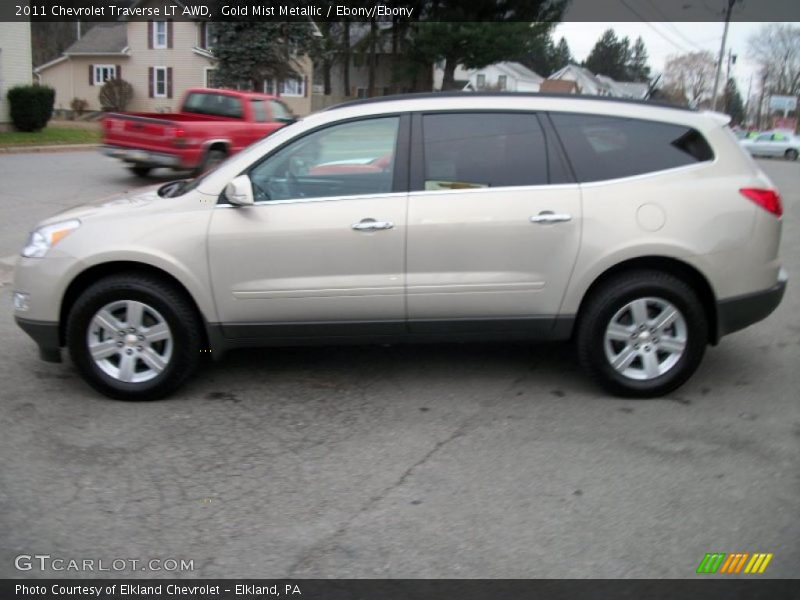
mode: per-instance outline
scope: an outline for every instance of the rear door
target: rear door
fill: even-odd
[[[581,226],[581,193],[571,176],[550,126],[533,112],[473,112],[416,114],[412,136],[412,191],[409,198],[407,277],[409,329],[419,333],[455,332],[478,333],[488,329],[545,333],[552,328],[579,249]]]

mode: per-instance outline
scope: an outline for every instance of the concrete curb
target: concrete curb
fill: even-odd
[[[93,151],[100,148],[102,144],[69,144],[59,145],[56,144],[52,145],[30,146],[21,145],[19,146],[0,146],[0,154],[40,153],[53,152]]]

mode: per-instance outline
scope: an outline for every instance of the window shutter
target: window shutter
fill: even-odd
[[[200,47],[204,49],[208,49],[207,28],[207,23],[200,23]]]
[[[121,69],[121,65],[116,65],[115,70],[116,68],[115,78],[118,79],[122,79]]]
[[[173,98],[173,68],[168,66],[167,71],[167,98]]]
[[[154,68],[149,66],[148,73],[148,77],[149,83],[148,81],[149,91],[149,98],[154,98]]]
[[[90,63],[89,68],[89,86],[94,85],[94,65]]]
[[[304,74],[303,81],[303,97],[308,97],[309,92],[308,87],[308,76]]]
[[[152,20],[148,20],[148,31],[147,35],[148,39],[148,49],[152,49],[153,47],[153,42],[154,24]]]
[[[173,21],[168,19],[167,24],[167,48],[169,49],[173,48]]]

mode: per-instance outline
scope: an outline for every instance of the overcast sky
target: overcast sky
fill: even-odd
[[[555,28],[554,37],[557,43],[561,36],[565,37],[575,58],[580,62],[585,59],[598,39],[606,29],[613,28],[618,37],[628,36],[633,44],[637,36],[643,37],[649,56],[649,63],[654,73],[662,72],[668,56],[709,49],[717,58],[719,52],[724,26],[722,22],[640,22],[562,22]],[[753,94],[758,88],[757,66],[748,57],[748,38],[758,32],[764,23],[742,22],[730,22],[726,51],[729,47],[737,57],[737,63],[732,66],[732,74],[736,77],[742,97],[746,96],[751,76]],[[728,63],[723,63],[724,69]]]

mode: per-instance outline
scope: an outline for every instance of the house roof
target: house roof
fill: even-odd
[[[581,91],[587,87],[595,88],[595,90],[606,89],[610,87],[609,85],[600,80],[589,70],[574,64],[570,64],[550,75],[548,79],[564,79],[564,76],[569,72],[575,73],[575,79]]]
[[[64,51],[64,55],[81,54],[121,54],[127,46],[127,23],[98,23]]]
[[[515,78],[532,81],[540,84],[544,79],[544,78],[532,70],[518,62],[508,61],[497,63],[495,65],[510,72]]]
[[[617,87],[621,88],[626,97],[635,98],[644,98],[647,94],[650,88],[648,83],[640,82],[616,82]]]

